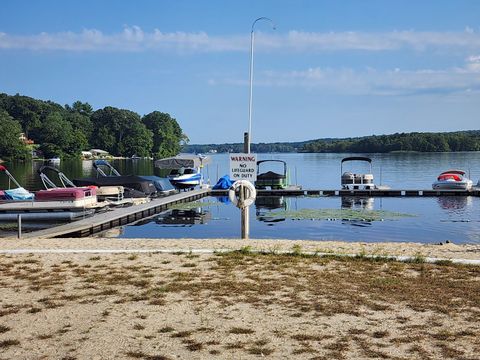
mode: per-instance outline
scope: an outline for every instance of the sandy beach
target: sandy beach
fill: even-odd
[[[477,359],[480,352],[480,266],[456,265],[443,261],[436,264],[422,263],[424,257],[447,259],[480,259],[480,245],[428,245],[404,243],[356,243],[270,240],[167,240],[92,238],[78,239],[20,240],[0,239],[0,286],[2,294],[0,302],[0,359],[252,359],[265,357],[275,359],[293,358],[298,359]],[[382,256],[413,256],[417,261],[408,263],[367,258],[368,254]],[[305,252],[361,255],[355,258],[306,256]],[[232,250],[225,253],[194,253],[201,249]],[[264,255],[253,251],[263,249]]]

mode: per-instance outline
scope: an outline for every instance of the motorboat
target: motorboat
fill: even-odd
[[[461,170],[450,170],[443,172],[438,176],[436,181],[432,184],[432,188],[435,190],[451,189],[458,190],[470,190],[473,186],[473,181],[469,179],[465,176],[465,171]]]
[[[341,185],[342,189],[351,190],[372,190],[376,188],[374,183],[374,179],[372,169],[372,160],[367,157],[348,157],[341,160]],[[343,172],[343,166],[344,162],[349,162],[352,161],[360,161],[369,163],[369,173],[354,173],[349,171]]]
[[[203,175],[201,171],[203,167],[211,162],[211,158],[207,156],[188,154],[181,154],[176,156],[162,159],[155,161],[155,167],[162,169],[170,170],[168,178],[175,187],[179,189],[192,189],[196,186],[203,185]]]
[[[155,197],[158,195],[157,190],[153,182],[140,176],[129,175],[125,176],[120,175],[106,160],[98,160],[93,163],[93,166],[97,173],[96,177],[81,178],[72,180],[73,186],[95,186],[100,189],[116,187],[120,187],[124,190],[123,197],[126,198],[136,198]]]
[[[34,198],[34,194],[22,187],[4,165],[0,165],[0,172],[5,173],[9,180],[8,185],[8,189],[0,190],[0,203],[4,201],[31,200]],[[12,184],[16,186],[15,188],[12,188]]]
[[[123,176],[106,160],[97,160],[93,162],[93,167],[97,173],[97,178],[107,177],[111,177],[116,179],[120,185],[121,180],[126,179],[130,184],[131,178],[130,176]],[[152,182],[156,189],[157,196],[166,196],[174,194],[178,192],[178,190],[171,183],[168,178],[164,178],[156,176],[148,176],[142,175],[138,177],[149,182]]]
[[[255,187],[258,189],[265,189],[269,186],[272,190],[275,189],[284,189],[288,187],[287,170],[287,166],[285,161],[281,160],[261,160],[257,162],[257,179],[255,182]],[[281,164],[282,169],[281,172],[275,172],[270,170],[262,172],[262,169],[272,163]]]

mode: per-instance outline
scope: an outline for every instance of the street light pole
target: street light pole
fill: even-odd
[[[251,141],[252,135],[251,137],[252,131],[252,115],[253,93],[253,76],[254,58],[253,54],[254,50],[254,29],[255,25],[258,21],[265,20],[269,21],[272,25],[272,27],[275,31],[275,25],[271,19],[266,17],[260,17],[255,20],[252,25],[251,30],[251,36],[250,59],[250,82],[249,105],[249,121],[248,132],[247,149],[247,153],[251,153],[251,146],[250,148]]]

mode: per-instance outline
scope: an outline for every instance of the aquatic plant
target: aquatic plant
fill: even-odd
[[[386,219],[390,220],[405,217],[412,217],[416,215],[381,210],[363,210],[341,209],[301,209],[299,210],[291,210],[268,212],[263,215],[267,217],[278,218],[286,218],[296,220],[346,220],[350,221],[354,220],[369,221],[382,221]]]
[[[183,203],[175,204],[169,207],[169,209],[184,210],[192,210],[192,209],[208,207],[222,205],[224,204],[221,202],[216,202],[198,201],[194,201],[196,202]]]

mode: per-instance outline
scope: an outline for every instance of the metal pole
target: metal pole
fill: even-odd
[[[254,60],[253,56],[254,42],[254,26],[256,22],[258,19],[252,24],[251,37],[250,58],[250,89],[249,96],[249,121],[248,134],[247,149],[247,153],[250,153],[251,148],[250,147],[251,130],[252,126],[252,114],[253,92],[253,74]]]
[[[247,153],[250,153],[251,151],[252,127],[252,115],[253,93],[253,78],[254,58],[253,54],[254,50],[254,27],[257,22],[261,20],[267,20],[271,22],[274,30],[275,30],[275,26],[272,20],[266,17],[260,17],[255,20],[252,25],[251,30],[251,35],[250,58],[250,82],[249,105],[249,121],[248,132]]]
[[[21,214],[18,214],[17,217],[17,221],[18,231],[17,235],[18,239],[21,239],[22,237],[22,223]]]

